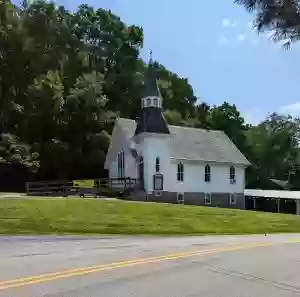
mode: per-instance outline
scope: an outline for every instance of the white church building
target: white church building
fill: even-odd
[[[250,163],[232,142],[223,131],[216,131],[168,125],[163,115],[163,99],[159,90],[153,67],[150,64],[145,77],[144,92],[141,101],[140,115],[136,121],[122,118],[117,119],[113,130],[111,143],[106,157],[105,166],[109,173],[109,178],[134,178],[139,180],[138,186],[131,195],[132,199],[174,203],[215,206],[231,208],[245,208],[244,190],[245,186],[245,169]]]

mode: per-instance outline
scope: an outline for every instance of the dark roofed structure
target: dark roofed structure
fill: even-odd
[[[145,75],[143,95],[142,102],[142,107],[139,115],[136,121],[137,123],[135,135],[146,132],[148,133],[165,134],[170,134],[169,128],[167,123],[162,113],[162,99],[159,88],[158,86],[154,68],[153,68],[152,64],[150,64]]]
[[[140,116],[136,119],[137,124],[135,132],[135,135],[145,132],[151,133],[162,134],[170,134],[170,132],[167,124],[165,118],[164,118],[160,108],[154,107],[146,107],[148,108],[143,108],[140,112]]]
[[[159,88],[157,82],[157,80],[154,67],[153,68],[153,64],[149,64],[144,79],[144,86],[142,96],[143,94],[143,98],[149,97],[153,97],[153,96],[161,98],[161,96]]]
[[[241,164],[247,166],[251,165],[248,161],[223,131],[209,130],[169,125],[168,127],[171,136],[170,143],[171,157],[175,159],[180,159],[199,160],[209,162],[214,162],[232,164]],[[128,139],[134,136],[135,132],[138,128],[138,124],[133,120],[129,119],[119,118],[119,124]]]

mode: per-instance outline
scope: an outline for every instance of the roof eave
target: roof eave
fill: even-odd
[[[204,162],[215,163],[228,164],[232,164],[246,166],[246,167],[251,165],[250,163],[242,162],[236,162],[224,161],[210,160],[206,159],[206,160],[198,158],[198,159],[193,158],[177,157],[170,157],[170,159],[175,160],[181,161],[196,162]]]

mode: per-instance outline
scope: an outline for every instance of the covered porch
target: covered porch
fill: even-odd
[[[255,210],[269,212],[273,212],[293,214],[300,215],[300,191],[271,190],[249,189],[245,189],[244,193],[245,197],[245,203],[246,209],[251,210]]]

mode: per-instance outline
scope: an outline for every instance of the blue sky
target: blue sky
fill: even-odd
[[[265,118],[268,113],[275,111],[300,115],[300,101],[298,87],[300,80],[300,61],[299,57],[300,43],[294,45],[290,51],[284,51],[281,46],[270,41],[268,34],[258,35],[252,28],[251,22],[254,17],[247,13],[242,6],[234,4],[232,0],[213,1],[195,0],[98,0],[86,0],[86,3],[95,8],[99,7],[110,9],[128,24],[135,24],[143,27],[145,40],[141,56],[147,60],[149,49],[153,50],[153,58],[181,76],[187,77],[194,89],[196,96],[211,105],[220,104],[225,101],[236,104],[248,122],[256,123]],[[56,0],[73,11],[82,2],[78,0]]]

